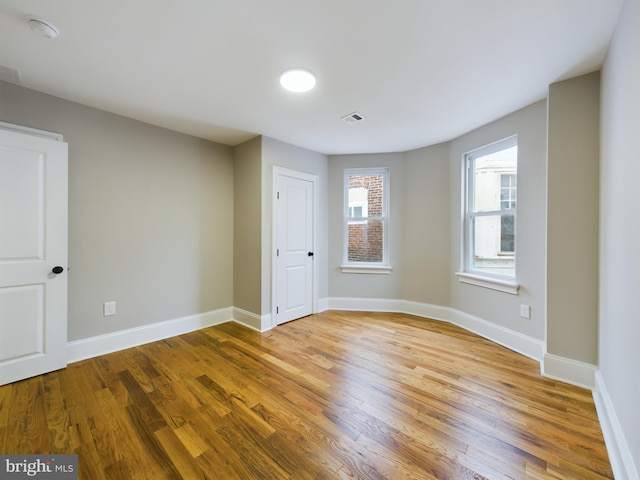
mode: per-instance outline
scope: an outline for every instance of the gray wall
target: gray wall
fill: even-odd
[[[233,229],[234,245],[233,306],[259,315],[261,311],[261,283],[262,277],[261,264],[262,244],[261,246],[262,215],[262,139],[257,137],[233,148],[234,162],[234,225]]]
[[[452,142],[450,158],[451,245],[452,271],[460,271],[462,267],[463,202],[463,158],[465,153],[513,135],[518,135],[518,214],[516,222],[516,279],[520,286],[519,295],[513,295],[473,285],[463,284],[454,276],[451,282],[451,307],[537,339],[544,340],[545,318],[545,293],[546,183],[546,102],[541,101],[460,137]],[[531,319],[520,318],[520,304],[531,305]]]
[[[74,340],[231,306],[233,301],[233,162],[230,148],[159,128],[9,84],[0,81],[0,121],[61,133],[69,144],[69,307],[68,340]],[[102,303],[111,300],[117,301],[117,316],[102,317]]]
[[[404,180],[403,203],[404,225],[402,244],[402,262],[403,266],[402,299],[447,307],[450,303],[450,290],[452,274],[450,260],[451,252],[450,223],[449,142],[419,149],[404,153]]]
[[[640,376],[637,369],[640,364],[640,316],[637,305],[640,267],[640,223],[637,219],[638,181],[640,177],[640,164],[638,152],[638,142],[640,130],[640,29],[640,1],[627,0],[621,14],[620,21],[602,71],[600,197],[600,262],[599,361],[600,371],[633,459],[636,472],[640,473]]]
[[[329,156],[329,297],[336,297],[402,299],[403,264],[402,259],[404,191],[404,169],[402,153],[389,153],[385,154],[335,155]],[[363,274],[343,273],[340,268],[343,262],[344,208],[344,168],[389,167],[389,256],[392,269],[391,274]]]
[[[547,353],[596,365],[597,361],[598,263],[598,232],[599,130],[600,74],[597,72],[550,85],[548,99],[547,265]]]
[[[540,340],[544,339],[545,323],[546,146],[546,102],[542,101],[447,143],[401,153],[329,156],[329,232],[330,236],[329,281],[329,297],[338,297],[403,299],[456,309]],[[461,270],[462,228],[462,167],[464,153],[518,133],[519,151],[519,195],[517,233],[517,280],[521,285],[520,294],[516,296],[480,287],[459,283],[453,272]],[[390,166],[391,190],[390,242],[392,271],[390,275],[346,274],[341,273],[343,230],[343,172],[345,168]],[[520,303],[532,306],[532,318],[525,320],[520,317]]]
[[[318,176],[319,199],[318,212],[319,216],[318,223],[319,227],[318,242],[314,258],[318,274],[318,298],[323,299],[327,297],[328,291],[327,265],[328,251],[328,218],[327,203],[328,167],[326,155],[311,151],[263,136],[262,142],[262,287],[261,314],[271,314],[271,286],[272,274],[271,265],[273,249],[272,244],[273,202],[273,167],[277,166]]]

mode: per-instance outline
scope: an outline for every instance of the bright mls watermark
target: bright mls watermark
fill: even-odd
[[[33,479],[62,480],[78,480],[78,456],[73,454],[67,454],[65,455],[0,455],[0,479],[4,480]]]

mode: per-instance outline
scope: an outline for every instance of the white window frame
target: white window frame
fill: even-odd
[[[344,170],[343,183],[343,259],[341,267],[342,273],[375,274],[389,274],[391,270],[389,259],[389,169],[385,167],[379,167],[377,168],[349,168]],[[348,227],[349,221],[355,221],[358,223],[364,223],[370,220],[382,221],[383,227],[383,257],[381,262],[348,262]],[[354,175],[360,175],[364,176],[373,175],[382,175],[383,179],[383,207],[381,216],[371,216],[353,217],[349,216],[349,194],[348,181],[349,177]],[[363,208],[363,213],[366,209],[367,208]]]
[[[472,211],[473,201],[475,192],[474,187],[473,166],[475,159],[518,145],[517,135],[515,135],[466,153],[463,157],[463,188],[464,200],[463,204],[462,253],[461,257],[462,270],[456,273],[460,282],[492,289],[516,295],[518,294],[519,286],[516,280],[517,272],[517,238],[514,250],[514,275],[502,275],[473,268],[474,241],[472,224],[474,219],[479,216],[510,214],[514,215],[514,225],[517,225],[517,202],[515,208],[503,209],[500,201],[498,210],[478,213]],[[519,177],[516,173],[516,185]]]

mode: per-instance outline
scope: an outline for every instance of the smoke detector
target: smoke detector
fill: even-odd
[[[357,112],[353,112],[353,113],[341,117],[344,121],[350,124],[358,123],[359,122],[363,120],[364,120],[364,118],[361,114]]]
[[[38,17],[32,16],[26,16],[26,20],[31,30],[41,36],[51,39],[57,38],[60,34],[60,30],[54,25],[48,21],[44,19]]]

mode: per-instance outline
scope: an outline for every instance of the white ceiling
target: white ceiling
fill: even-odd
[[[17,70],[23,86],[153,124],[234,146],[259,133],[326,154],[402,151],[449,140],[545,97],[550,83],[600,68],[623,0],[0,0],[0,65]],[[307,68],[317,74],[317,87],[308,94],[290,94],[279,86],[279,73],[291,67]],[[29,14],[45,18],[62,30],[59,39],[49,40],[32,33],[23,18]],[[340,118],[357,110],[366,120],[349,125]]]

